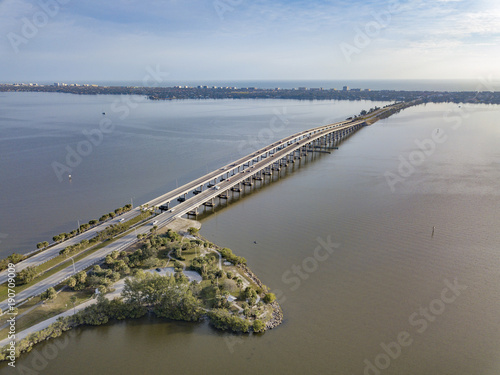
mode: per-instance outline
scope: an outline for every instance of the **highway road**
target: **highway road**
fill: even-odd
[[[89,240],[97,234],[98,232],[103,230],[110,225],[119,223],[122,218],[126,221],[140,214],[140,209],[136,208],[118,216],[113,219],[94,227],[78,235],[55,245],[15,265],[16,271],[18,273],[25,268],[38,265],[48,261],[59,255],[59,252],[68,246],[76,244],[85,239]],[[7,282],[7,270],[0,272],[0,284]]]
[[[18,293],[15,298],[17,304],[32,296],[35,296],[40,294],[49,288],[58,284],[75,274],[96,263],[105,258],[110,253],[115,250],[120,251],[128,247],[137,241],[137,234],[148,233],[153,225],[145,225],[131,231],[130,233],[107,246],[84,258],[69,265],[69,266],[49,277]],[[163,216],[159,221],[160,215],[154,220],[159,220],[158,224],[163,226],[172,221],[172,217]],[[3,312],[8,306],[5,300],[0,305]]]

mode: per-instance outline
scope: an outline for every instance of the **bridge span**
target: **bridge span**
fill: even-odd
[[[243,186],[251,186],[256,181],[262,180],[265,175],[271,175],[282,167],[294,162],[311,152],[316,152],[323,147],[333,147],[359,129],[376,121],[388,113],[393,113],[407,107],[410,103],[398,103],[373,112],[366,116],[317,127],[294,134],[275,142],[201,177],[148,202],[146,204],[174,214],[173,217],[179,217],[185,214],[196,214],[199,207],[203,205],[213,206],[216,198],[225,200],[229,191],[240,192]],[[175,207],[171,206],[177,202],[182,202]]]

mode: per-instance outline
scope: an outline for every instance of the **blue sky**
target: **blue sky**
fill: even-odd
[[[498,79],[500,75],[500,3],[496,0],[403,0],[399,1],[253,0],[84,0],[0,0],[0,81],[65,81],[142,80],[148,67],[159,67],[169,80],[198,80],[317,79],[324,80],[347,79],[442,79],[492,77]]]

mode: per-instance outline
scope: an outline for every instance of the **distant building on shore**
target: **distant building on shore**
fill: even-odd
[[[349,87],[347,86],[343,86],[343,91],[349,91]]]

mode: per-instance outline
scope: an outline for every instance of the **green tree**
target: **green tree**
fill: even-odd
[[[70,288],[74,288],[76,286],[77,282],[76,278],[74,277],[70,277],[68,280],[67,284]]]
[[[71,247],[68,246],[61,250],[59,252],[60,255],[65,255],[63,256],[68,257],[71,252]]]
[[[99,293],[102,295],[106,293],[107,291],[107,287],[104,285],[99,285],[98,288]]]
[[[215,327],[219,329],[225,330],[229,329],[235,332],[248,332],[250,328],[250,324],[248,320],[232,315],[229,311],[222,309],[213,309],[207,313],[211,324]]]
[[[127,266],[128,267],[123,260],[117,260],[119,261],[115,261],[115,263],[113,265],[113,269],[116,273],[117,272],[124,270]]]
[[[188,232],[189,234],[194,236],[195,235],[199,232],[199,229],[198,229],[194,227],[190,227],[189,229],[188,227]]]
[[[197,298],[193,296],[191,291],[185,283],[182,286],[170,287],[164,290],[161,299],[153,311],[154,311],[157,316],[175,320],[194,321],[198,321],[201,317],[202,313],[201,304]]]
[[[154,257],[152,257],[143,261],[142,266],[143,264],[143,267],[151,269],[150,268],[158,267],[157,266],[159,263],[159,259]]]
[[[267,304],[274,302],[276,299],[276,297],[274,293],[267,293],[264,297],[263,299],[265,303],[269,303]]]
[[[246,287],[243,293],[243,297],[246,299],[253,297],[257,297],[257,293],[256,292],[252,287],[248,286],[249,287]]]
[[[15,280],[16,286],[21,285],[23,285],[29,283],[37,277],[39,273],[39,269],[36,267],[31,266],[26,268],[25,268],[18,273],[15,278]]]
[[[89,224],[85,223],[83,224],[81,224],[79,228],[80,232],[83,232],[90,228]]]
[[[241,278],[239,278],[236,280],[236,284],[237,286],[240,290],[240,294],[241,294],[241,290],[243,285],[243,282]]]
[[[253,323],[253,331],[256,332],[264,332],[265,330],[265,324],[260,320],[256,319]]]
[[[17,253],[12,253],[8,258],[8,259],[11,263],[15,264],[21,261],[25,258],[25,256]]]
[[[184,268],[182,263],[176,260],[174,262],[174,268],[175,272],[182,272]]]
[[[41,300],[46,301],[50,301],[54,300],[57,296],[57,293],[53,287],[50,287],[44,292],[40,295]]]
[[[255,304],[257,299],[257,296],[251,295],[248,299],[249,304],[252,308]]]
[[[76,277],[77,282],[81,284],[85,284],[86,282],[87,277],[87,273],[85,271],[81,271],[75,275]]]
[[[90,287],[91,288],[95,288],[102,284],[101,277],[100,277],[96,275],[90,275],[86,280],[86,286]]]
[[[178,247],[175,251],[175,257],[180,260],[184,260],[184,257],[182,255],[182,250],[179,248]]]
[[[109,266],[114,264],[115,263],[115,259],[110,255],[112,254],[108,254],[105,258],[105,264]]]

